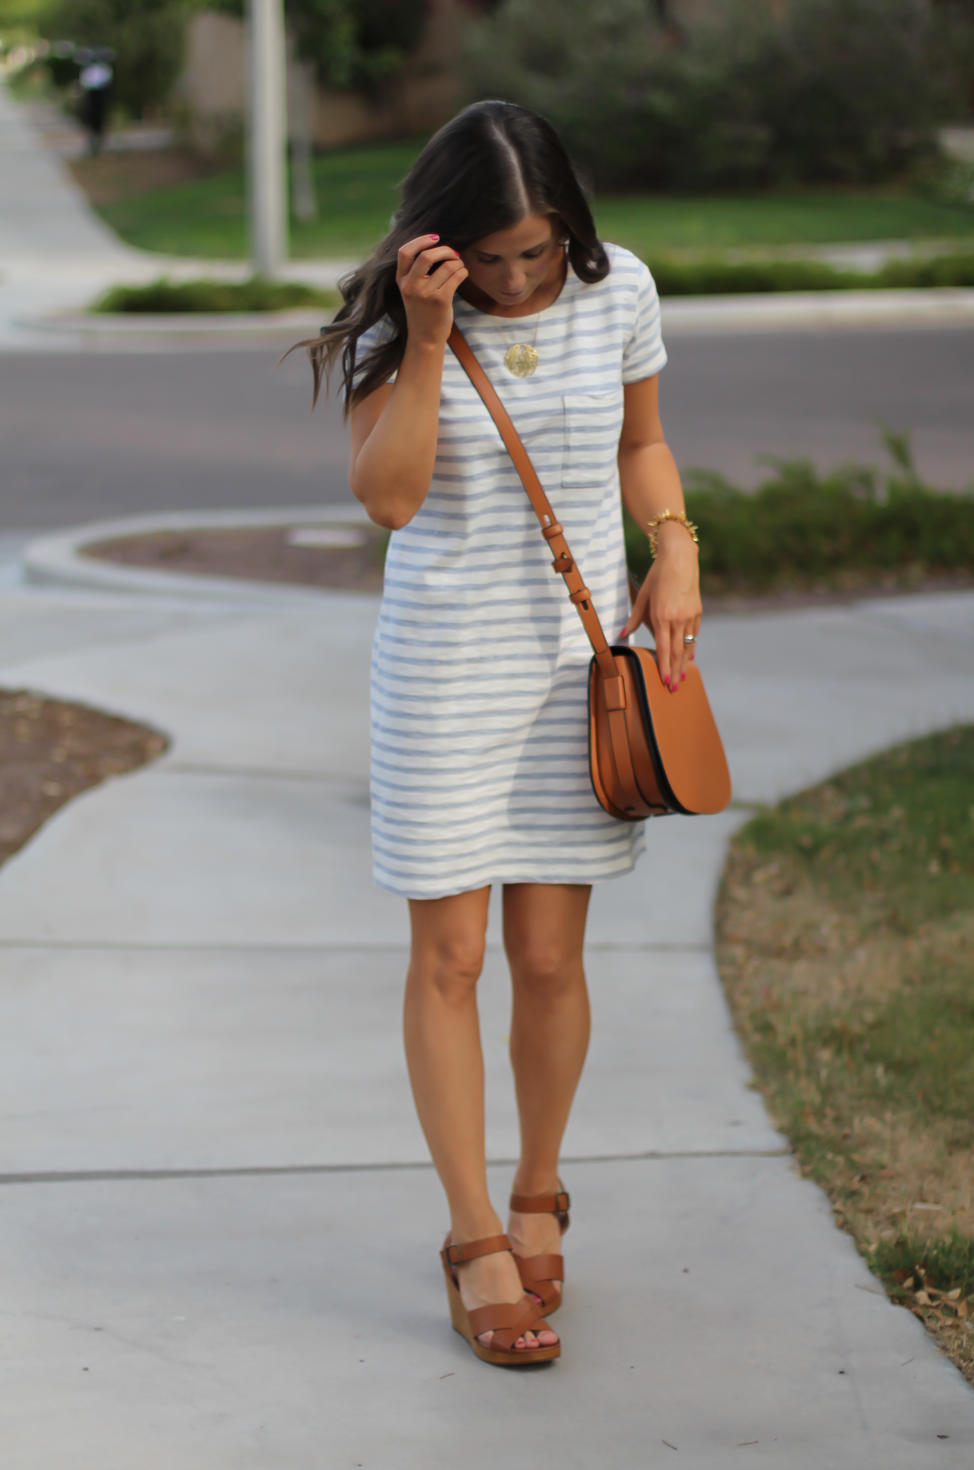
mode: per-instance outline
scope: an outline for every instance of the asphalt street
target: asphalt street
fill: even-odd
[[[0,533],[54,528],[102,517],[175,509],[336,503],[347,497],[347,436],[334,400],[310,415],[310,375],[297,356],[275,371],[276,350],[260,347],[232,351],[21,353],[0,356]],[[881,330],[672,337],[661,392],[665,428],[681,467],[713,467],[746,484],[757,482],[759,455],[810,455],[821,464],[879,457],[877,421],[912,430],[920,471],[933,483],[960,487],[974,481],[974,330]]]

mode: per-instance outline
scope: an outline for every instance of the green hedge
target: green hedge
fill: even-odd
[[[848,585],[851,580],[915,579],[931,573],[974,573],[974,487],[962,494],[940,491],[921,484],[913,468],[907,436],[885,432],[883,438],[894,462],[890,471],[852,464],[821,475],[809,460],[772,461],[775,473],[752,493],[735,486],[713,472],[690,472],[685,476],[687,515],[699,526],[701,581],[704,592],[766,592]],[[626,516],[626,545],[631,569],[641,580],[650,564],[647,536]]]
[[[338,293],[291,282],[274,282],[255,277],[241,284],[205,279],[176,283],[164,277],[143,286],[117,286],[107,291],[91,309],[96,312],[136,314],[250,312],[278,311],[306,307],[336,308],[340,301]]]
[[[688,296],[720,294],[942,287],[974,287],[974,251],[964,251],[925,259],[919,257],[891,260],[874,272],[840,270],[826,263],[812,260],[778,260],[730,262],[716,258],[685,263],[661,256],[650,263],[660,296]]]

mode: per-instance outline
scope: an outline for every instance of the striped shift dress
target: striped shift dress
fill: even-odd
[[[371,806],[375,882],[407,898],[435,898],[503,882],[589,883],[629,872],[642,848],[642,824],[621,823],[601,811],[590,786],[587,752],[587,674],[591,649],[524,491],[492,420],[450,349],[446,349],[435,469],[426,500],[408,525],[392,534],[371,666]],[[609,245],[611,272],[602,283],[584,284],[569,270],[561,296],[537,318],[495,319],[456,298],[455,318],[515,423],[565,531],[611,642],[629,614],[616,456],[623,415],[623,385],[654,375],[665,365],[657,294],[648,268],[627,250]],[[508,346],[534,337],[540,361],[532,377],[515,379],[502,364]]]

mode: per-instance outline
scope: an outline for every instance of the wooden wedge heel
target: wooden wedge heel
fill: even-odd
[[[549,1253],[528,1258],[520,1257],[515,1251],[515,1259],[525,1292],[540,1299],[539,1310],[544,1317],[552,1315],[563,1303],[565,1274],[564,1258],[561,1254]],[[510,1196],[509,1209],[519,1213],[550,1213],[557,1216],[562,1235],[569,1228],[570,1198],[568,1192],[562,1189],[559,1182],[559,1192],[552,1195],[530,1197],[516,1194]],[[555,1281],[561,1283],[560,1289],[554,1285]]]
[[[526,1331],[538,1332],[546,1329],[546,1323],[535,1302],[526,1294],[519,1302],[490,1305],[468,1311],[461,1300],[456,1270],[457,1266],[478,1257],[512,1250],[506,1234],[461,1244],[451,1244],[449,1235],[440,1254],[445,1278],[452,1326],[469,1344],[477,1357],[488,1363],[506,1366],[523,1366],[557,1359],[561,1353],[561,1342],[549,1346],[518,1349],[516,1344]],[[477,1338],[488,1331],[493,1333],[490,1347],[485,1347]]]

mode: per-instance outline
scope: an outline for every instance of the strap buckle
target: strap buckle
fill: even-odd
[[[571,572],[575,564],[569,553],[560,553],[551,563],[552,569],[555,573],[564,574]]]
[[[463,1254],[462,1245],[451,1244],[446,1247],[446,1256],[449,1263],[455,1266],[463,1263]]]
[[[562,1189],[556,1196],[556,1213],[568,1212],[570,1209],[570,1197],[568,1191]]]

